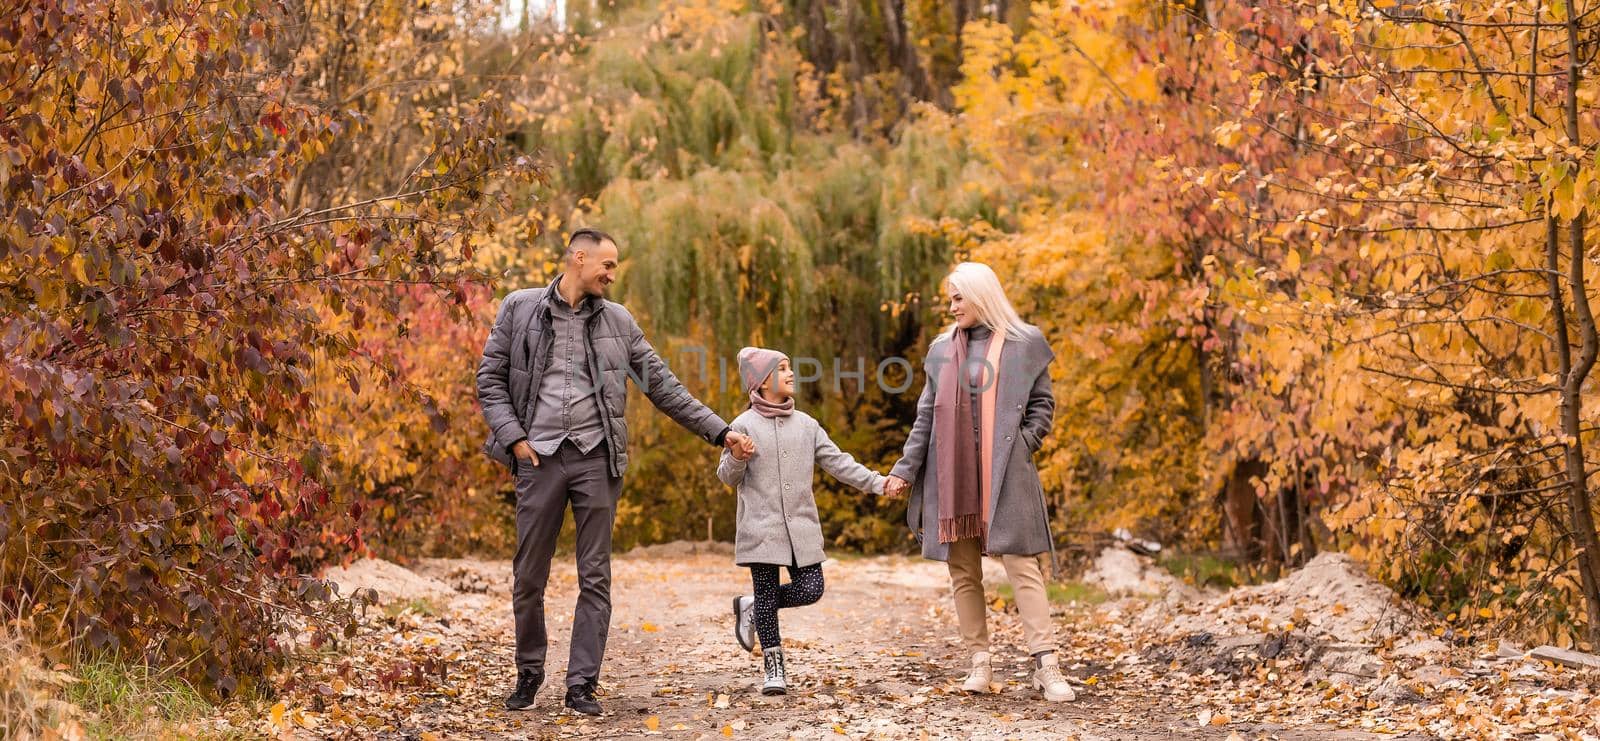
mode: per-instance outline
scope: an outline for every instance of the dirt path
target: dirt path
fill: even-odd
[[[1235,721],[1202,726],[1196,718],[1205,709],[1173,683],[1152,681],[1112,613],[1066,610],[1059,613],[1068,672],[1078,681],[1079,700],[1068,704],[1044,704],[1028,686],[1015,615],[993,618],[998,672],[1006,683],[997,694],[973,697],[954,692],[965,658],[956,643],[944,569],[937,563],[892,557],[827,562],[827,594],[819,605],[782,612],[792,685],[788,697],[766,698],[758,693],[759,658],[740,651],[731,636],[730,597],[748,588],[747,576],[725,554],[658,551],[619,556],[614,562],[613,620],[600,696],[606,714],[596,719],[561,711],[561,691],[576,578],[570,562],[557,562],[549,592],[550,676],[531,711],[510,713],[500,707],[512,678],[508,563],[438,560],[418,564],[417,571],[469,592],[456,592],[439,610],[423,605],[380,620],[349,647],[346,660],[309,667],[286,683],[286,730],[300,737],[459,738],[609,738],[660,735],[681,738],[1058,738],[1110,739],[1213,738],[1355,739],[1377,736],[1311,724],[1296,727]]]

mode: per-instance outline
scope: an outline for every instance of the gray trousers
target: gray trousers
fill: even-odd
[[[612,528],[623,479],[609,475],[607,449],[604,443],[585,455],[569,442],[564,442],[555,455],[542,457],[539,467],[518,459],[515,464],[517,550],[514,557],[512,598],[515,626],[517,668],[544,671],[548,643],[544,599],[552,559],[567,506],[571,503],[576,527],[576,558],[579,592],[573,620],[566,684],[569,688],[597,680],[606,645],[611,609],[610,597]]]

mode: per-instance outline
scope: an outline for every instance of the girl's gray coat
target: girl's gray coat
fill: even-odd
[[[758,453],[748,461],[739,461],[724,449],[716,472],[721,481],[737,488],[737,501],[735,557],[738,564],[814,565],[824,560],[822,531],[812,489],[814,463],[843,483],[860,490],[881,494],[885,477],[861,465],[851,455],[840,450],[812,417],[797,410],[786,417],[767,418],[749,409],[731,422],[732,429],[753,439]]]

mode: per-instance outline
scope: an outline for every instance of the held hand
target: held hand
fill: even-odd
[[[513,452],[517,459],[530,463],[535,467],[540,466],[540,459],[529,442],[524,440],[516,444],[513,448]]]
[[[909,482],[896,476],[891,475],[886,478],[884,489],[884,496],[892,498],[901,498],[909,487]]]
[[[740,460],[747,460],[755,455],[757,451],[754,442],[746,436],[737,432],[729,431],[724,439],[724,447]]]

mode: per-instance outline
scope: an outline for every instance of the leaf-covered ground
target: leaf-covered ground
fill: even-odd
[[[373,612],[367,628],[338,652],[307,660],[279,679],[280,699],[255,730],[293,737],[420,739],[447,738],[607,738],[658,735],[680,738],[1230,738],[1333,739],[1521,736],[1576,739],[1600,736],[1592,678],[1523,664],[1499,667],[1459,654],[1430,663],[1383,656],[1371,668],[1383,682],[1353,687],[1307,676],[1307,644],[1292,637],[1272,642],[1272,625],[1262,628],[1274,658],[1263,658],[1254,643],[1234,659],[1204,650],[1218,644],[1140,620],[1137,600],[1057,610],[1066,662],[1080,692],[1077,702],[1047,705],[1028,686],[1014,613],[992,618],[1001,688],[987,696],[966,696],[953,690],[966,660],[956,641],[945,572],[938,563],[894,557],[830,561],[824,566],[829,590],[820,604],[782,613],[793,688],[786,698],[765,698],[757,692],[759,658],[739,651],[731,635],[730,598],[748,587],[747,576],[726,554],[655,548],[615,559],[613,624],[600,693],[606,714],[594,719],[561,711],[561,685],[575,583],[571,562],[558,563],[550,589],[551,676],[532,711],[509,713],[500,707],[512,679],[508,562],[426,561],[416,570],[456,588],[448,597],[397,603]]]

